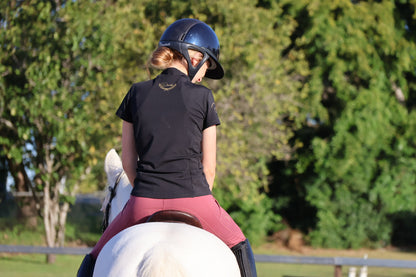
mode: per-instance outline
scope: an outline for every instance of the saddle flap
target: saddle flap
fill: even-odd
[[[203,229],[201,224],[198,218],[191,214],[186,212],[175,210],[163,210],[155,213],[150,216],[146,222],[177,222],[184,223]]]

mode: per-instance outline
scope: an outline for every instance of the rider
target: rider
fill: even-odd
[[[211,192],[215,176],[216,158],[216,126],[220,124],[211,90],[198,84],[204,76],[214,79],[220,79],[225,75],[219,60],[219,41],[214,31],[204,22],[194,19],[181,19],[170,25],[162,35],[157,49],[153,52],[150,63],[153,67],[164,70],[155,79],[133,84],[116,113],[123,120],[122,135],[122,159],[123,167],[133,187],[130,198],[123,210],[108,227],[90,254],[85,257],[76,276],[92,276],[96,258],[104,245],[115,235],[122,230],[135,224],[144,222],[154,213],[161,210],[180,210],[195,215],[200,221],[204,229],[214,234],[227,244],[235,255],[241,271],[241,276],[256,276],[254,257],[249,243],[241,230],[225,210],[221,208]]]

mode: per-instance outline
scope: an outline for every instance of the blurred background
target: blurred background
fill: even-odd
[[[16,1],[0,2],[0,235],[0,244],[22,244],[51,246],[94,245],[101,233],[100,202],[108,185],[103,167],[104,157],[111,148],[120,151],[121,122],[114,113],[132,83],[154,78],[159,72],[146,68],[147,61],[165,28],[179,18],[196,18],[206,22],[216,31],[221,45],[220,60],[225,70],[225,78],[221,80],[205,80],[203,84],[212,89],[221,121],[218,131],[218,161],[214,195],[240,226],[255,246],[271,243],[299,251],[304,247],[347,249],[373,249],[393,247],[411,251],[416,242],[416,0],[355,1],[351,0],[230,0],[190,1],[174,0],[64,1]]]

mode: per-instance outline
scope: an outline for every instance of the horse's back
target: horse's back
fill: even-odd
[[[133,226],[121,232],[111,239],[103,248],[97,260],[94,276],[115,276],[119,277],[148,276],[184,276],[191,277],[196,276],[239,277],[240,275],[236,260],[230,249],[218,238],[205,230],[181,223],[169,223],[153,222]]]

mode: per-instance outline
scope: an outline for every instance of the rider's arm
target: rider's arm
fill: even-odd
[[[137,164],[138,156],[135,146],[134,134],[133,129],[133,124],[125,121],[123,121],[122,134],[122,162],[123,168],[129,180],[131,185],[134,186],[134,180],[136,176],[136,168]]]
[[[203,170],[211,191],[212,190],[215,177],[216,165],[216,127],[215,125],[205,129],[203,132],[202,143],[202,160]]]

